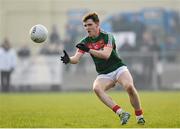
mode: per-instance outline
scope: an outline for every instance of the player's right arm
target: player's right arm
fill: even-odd
[[[76,52],[74,55],[75,56],[69,57],[69,56],[65,50],[62,52],[64,52],[64,56],[61,56],[61,61],[66,64],[70,63],[73,64],[77,64],[82,56],[83,56],[83,53],[78,50]]]
[[[68,63],[75,64],[79,63],[80,60],[83,55],[84,54],[78,51],[80,50],[77,50],[74,56],[70,57],[70,62]]]

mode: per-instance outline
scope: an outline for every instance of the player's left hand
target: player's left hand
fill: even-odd
[[[64,54],[64,56],[61,56],[61,61],[66,64],[67,64],[71,61],[70,60],[69,56],[65,50],[63,50]]]
[[[89,52],[90,49],[89,48],[84,45],[86,44],[80,43],[75,46],[81,50],[86,51],[84,52]]]

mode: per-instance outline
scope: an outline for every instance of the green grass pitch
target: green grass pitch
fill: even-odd
[[[127,93],[123,92],[119,92],[109,92],[109,95],[119,104],[126,110],[131,113],[131,117],[127,125],[120,125],[119,118],[111,110],[101,103],[93,92],[70,92],[48,93],[18,93],[0,94],[0,128],[12,128],[16,127],[21,128],[35,128],[33,127],[40,128],[46,127],[49,128],[72,128],[76,127],[81,128],[124,128],[128,127],[139,128],[154,128],[152,127],[171,128],[180,127],[180,92],[139,92],[141,98],[142,104],[144,110],[144,114],[146,121],[146,125],[137,125],[136,122],[133,109],[130,105]]]

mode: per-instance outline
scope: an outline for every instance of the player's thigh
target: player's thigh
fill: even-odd
[[[105,78],[96,78],[96,79],[93,84],[93,90],[100,89],[105,91],[115,86],[115,82],[112,80]]]
[[[126,89],[130,86],[134,86],[134,84],[133,79],[131,74],[128,70],[124,72],[118,77],[117,82],[122,86],[123,86],[124,89]]]

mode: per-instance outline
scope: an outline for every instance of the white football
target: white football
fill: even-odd
[[[31,28],[29,33],[31,38],[31,40],[32,40],[36,43],[42,43],[46,40],[48,35],[48,31],[46,27],[40,24],[36,24],[38,25],[35,25]]]

